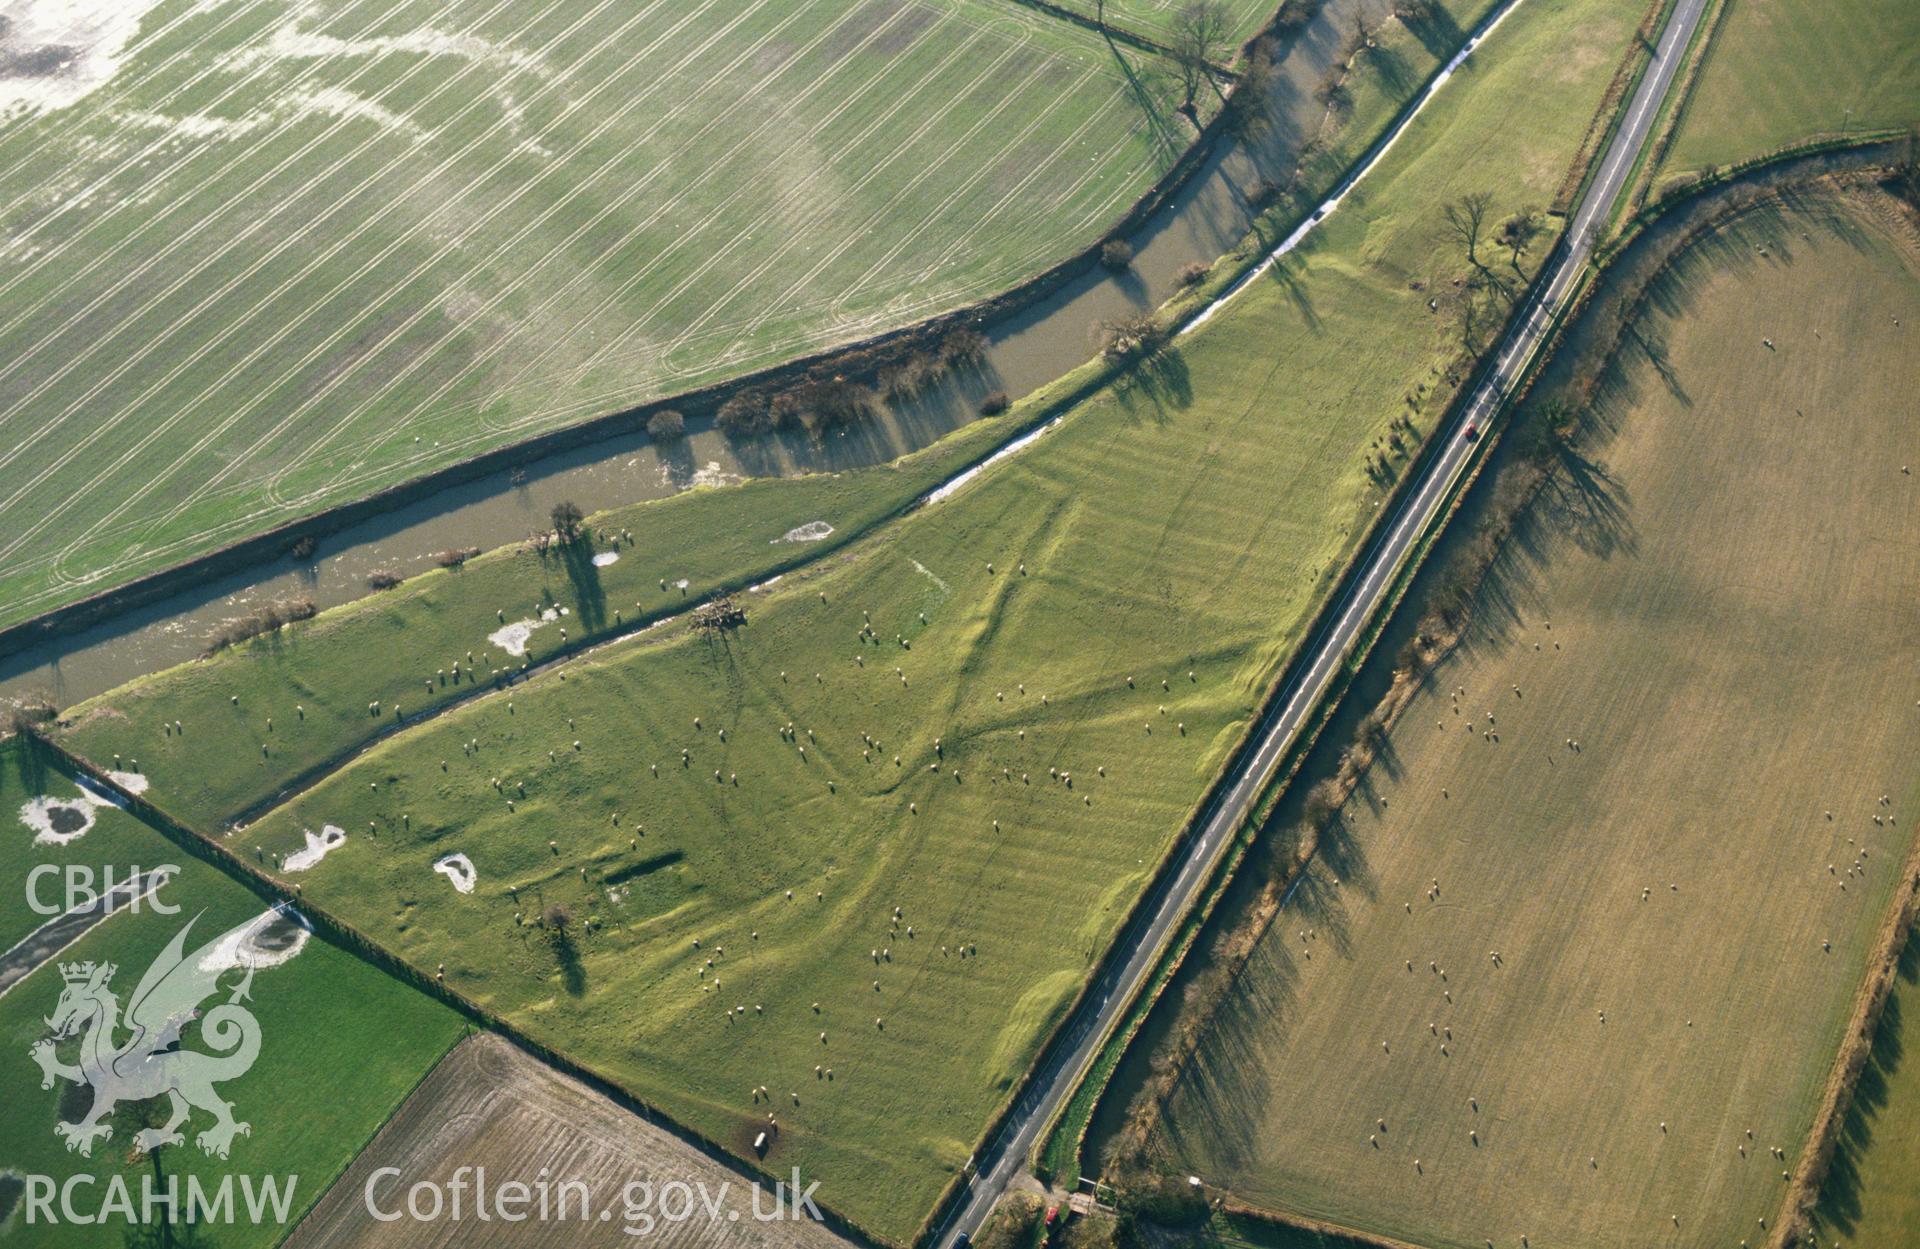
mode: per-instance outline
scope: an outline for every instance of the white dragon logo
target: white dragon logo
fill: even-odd
[[[260,1052],[260,1030],[253,1013],[237,1003],[248,999],[254,970],[250,963],[226,1000],[201,1013],[201,1003],[219,991],[218,978],[236,965],[219,954],[246,925],[207,944],[189,957],[181,949],[198,915],[177,932],[134,989],[122,1022],[118,995],[108,988],[117,966],[93,961],[58,965],[66,985],[51,1016],[45,1021],[51,1035],[31,1046],[30,1055],[43,1072],[42,1089],[52,1089],[56,1077],[88,1086],[94,1091],[91,1110],[77,1122],[57,1122],[54,1129],[70,1149],[90,1157],[95,1141],[110,1138],[112,1126],[104,1121],[120,1102],[139,1102],[166,1095],[171,1101],[166,1124],[137,1132],[134,1143],[142,1152],[184,1141],[179,1129],[195,1108],[211,1113],[216,1121],[195,1139],[207,1154],[227,1158],[234,1136],[250,1134],[250,1124],[234,1120],[231,1106],[213,1086],[248,1072]],[[220,1053],[202,1053],[179,1049],[181,1029],[197,1018],[200,1038]],[[56,1043],[81,1034],[78,1063],[70,1066],[56,1058]],[[122,1028],[131,1034],[124,1044],[115,1043]]]

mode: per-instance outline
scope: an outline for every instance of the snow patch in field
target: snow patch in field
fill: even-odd
[[[300,93],[288,101],[288,106],[303,112],[315,112],[331,116],[369,121],[386,130],[412,138],[423,138],[426,132],[411,120],[359,95],[336,87],[327,87],[318,90]]]
[[[283,862],[284,869],[291,872],[306,871],[319,863],[328,854],[346,841],[346,832],[337,826],[325,825],[319,835],[309,830],[304,830],[305,847],[288,855]]]
[[[613,565],[619,561],[620,557],[619,552],[609,551],[594,555],[591,562],[596,567],[605,567]]]
[[[109,779],[128,792],[137,795],[144,794],[150,787],[150,780],[140,773],[123,771],[109,771],[107,775]]]
[[[1018,453],[1060,424],[1062,417],[1055,417],[1050,421],[1011,441],[978,464],[962,472],[925,496],[921,501],[923,505],[938,503],[951,496],[989,467]]]
[[[20,821],[35,832],[34,845],[66,845],[86,835],[95,826],[97,810],[108,808],[119,808],[122,804],[118,797],[85,777],[75,780],[80,794],[71,798],[36,796],[20,808]],[[116,771],[107,773],[110,779],[131,793],[144,793],[150,785],[148,779],[139,773]]]
[[[119,68],[128,43],[135,37],[145,16],[158,0],[0,0],[0,116],[36,109],[57,110],[73,104],[112,78]]]
[[[435,861],[432,866],[434,871],[447,877],[456,891],[464,895],[473,893],[477,878],[476,870],[470,859],[464,853],[454,853]]]
[[[823,521],[814,521],[794,528],[788,531],[780,538],[774,540],[769,544],[803,542],[813,542],[823,540],[834,532],[833,526]]]
[[[169,131],[177,137],[199,139],[234,137],[254,129],[267,120],[263,114],[241,119],[219,117],[202,114],[175,116],[149,111],[133,111],[114,114],[117,120],[128,124]]]
[[[391,54],[457,57],[503,69],[517,70],[544,76],[548,70],[538,58],[473,35],[426,28],[395,35],[348,39],[299,29],[292,22],[278,27],[266,43],[239,51],[228,60],[241,69],[266,60],[294,60],[381,56]]]
[[[488,635],[488,641],[514,657],[525,656],[528,643],[534,631],[558,619],[561,613],[551,607],[542,611],[537,619],[524,619],[510,623]]]
[[[39,796],[22,805],[19,813],[22,823],[35,832],[33,845],[66,845],[82,837],[94,827],[96,803],[87,797],[68,799]]]
[[[199,971],[217,974],[226,970],[275,967],[287,962],[301,952],[312,933],[309,923],[299,912],[283,904],[270,909],[227,932],[198,963]]]
[[[778,574],[759,583],[757,583],[749,587],[749,593],[760,593],[779,582],[785,574]]]

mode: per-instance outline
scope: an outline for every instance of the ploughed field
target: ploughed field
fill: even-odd
[[[765,1180],[756,1195],[754,1180],[486,1032],[458,1045],[417,1088],[286,1242],[290,1249],[377,1249],[394,1241],[392,1214],[402,1214],[408,1245],[510,1246],[514,1249],[652,1244],[678,1249],[723,1245],[731,1249],[838,1249],[848,1244]],[[438,1192],[414,1197],[417,1209],[439,1215],[416,1224],[408,1212],[409,1191],[421,1183]],[[462,1197],[457,1216],[450,1196]],[[501,1213],[526,1215],[516,1222]]]
[[[139,759],[160,802],[206,829],[295,785],[297,794],[224,839],[227,846],[457,990],[743,1158],[772,1114],[780,1127],[760,1165],[822,1180],[819,1199],[888,1241],[910,1241],[1107,945],[1430,426],[1459,330],[1428,303],[1468,267],[1442,211],[1457,196],[1490,191],[1489,222],[1549,201],[1645,9],[1629,0],[1528,0],[1304,247],[1204,325],[1078,406],[1033,444],[942,499],[741,595],[745,623],[701,632],[683,620],[594,652],[572,649],[596,618],[679,595],[645,524],[550,554],[546,573],[507,555],[421,580],[421,593],[334,613],[73,710],[67,740],[102,766]],[[1412,91],[1437,56],[1389,23],[1351,85],[1355,109],[1387,99],[1376,72]],[[425,723],[397,716],[382,681],[398,671],[423,708],[474,679],[485,693]],[[786,535],[760,513],[708,555],[725,568]],[[564,661],[507,688],[488,688],[515,648]],[[1545,238],[1498,262],[1518,281],[1546,252]],[[808,483],[773,483],[752,497],[771,502]],[[832,515],[795,508],[786,526]]]
[[[1194,136],[1165,58],[1111,45],[1080,25],[999,0],[694,0],[426,3],[137,0],[96,22],[91,10],[48,0],[0,33],[0,581],[3,625],[272,525],[529,435],[947,309],[998,290],[1092,240],[1175,162]]]
[[[1920,815],[1913,745],[1920,728],[1920,476],[1910,398],[1920,381],[1920,275],[1912,229],[1883,203],[1810,197],[1748,216],[1699,243],[1658,286],[1588,419],[1595,432],[1566,457],[1480,597],[1480,624],[1407,707],[1305,878],[1262,939],[1173,1091],[1153,1144],[1162,1163],[1255,1203],[1425,1245],[1709,1246],[1767,1237],[1800,1154]]]

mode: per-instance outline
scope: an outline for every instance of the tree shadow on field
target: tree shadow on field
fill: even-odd
[[[1305,288],[1301,273],[1302,265],[1290,254],[1279,258],[1266,270],[1266,280],[1280,287],[1294,306],[1309,330],[1317,333],[1321,327],[1321,321]]]
[[[1411,67],[1404,56],[1397,50],[1386,44],[1377,44],[1366,52],[1366,57],[1391,93],[1396,97],[1403,96],[1411,90],[1414,81]]]
[[[1669,356],[1664,335],[1650,331],[1642,325],[1629,325],[1624,332],[1625,343],[1630,343],[1676,401],[1684,407],[1692,408],[1693,401],[1680,380],[1678,373]]]
[[[1353,919],[1350,903],[1356,889],[1369,900],[1375,896],[1373,877],[1345,815],[1335,813],[1321,827],[1318,852],[1285,896],[1285,901],[1203,1026],[1205,1031],[1179,1081],[1162,1124],[1177,1155],[1188,1160],[1233,1160],[1243,1167],[1258,1167],[1270,1148],[1263,1138],[1265,1103],[1293,1080],[1313,1076],[1307,1072],[1275,1072],[1277,1046],[1300,1013],[1299,988],[1301,969],[1309,958],[1351,958]],[[1267,1073],[1267,1079],[1249,1080],[1249,1073]],[[1311,931],[1311,940],[1302,943],[1297,934]]]
[[[1571,552],[1602,560],[1639,553],[1630,492],[1603,464],[1570,445],[1557,450],[1552,473],[1530,504],[1515,518],[1473,596],[1471,629],[1460,645],[1464,654],[1496,652],[1511,644],[1516,630],[1544,610],[1544,597],[1556,561]]]
[[[594,553],[591,541],[584,534],[573,541],[562,544],[558,548],[561,560],[574,592],[577,613],[584,632],[597,632],[604,626],[606,619],[606,595],[600,579],[599,568],[593,563]]]
[[[550,942],[561,974],[563,987],[569,996],[579,997],[584,994],[586,987],[586,973],[576,940],[570,931],[561,930],[551,935]]]
[[[20,777],[27,797],[44,795],[56,769],[52,752],[36,737],[23,734],[17,750]],[[12,810],[16,805],[4,791],[4,786],[0,786],[0,806]]]
[[[1873,1143],[1876,1124],[1888,1106],[1892,1081],[1903,1062],[1908,1060],[1901,1036],[1904,1010],[1914,1008],[1913,995],[1920,986],[1920,929],[1910,934],[1898,961],[1896,983],[1883,1012],[1868,1059],[1857,1084],[1821,1194],[1815,1218],[1824,1230],[1850,1239],[1856,1232],[1863,1212],[1861,1163]]]
[[[1136,399],[1151,407],[1154,415],[1163,422],[1168,412],[1187,409],[1193,398],[1189,368],[1180,350],[1170,345],[1161,348],[1136,362],[1115,384],[1115,392],[1131,412]]]
[[[1466,38],[1466,33],[1444,5],[1436,3],[1423,6],[1424,11],[1417,16],[1410,16],[1402,19],[1405,26],[1431,55],[1443,61],[1450,58]]]
[[[1134,67],[1109,34],[1103,30],[1102,34],[1125,80],[1128,92],[1144,120],[1151,141],[1160,160],[1169,164],[1180,157],[1188,143],[1185,127],[1171,122],[1167,113],[1163,111],[1152,87]],[[1174,77],[1174,71],[1170,67],[1157,71],[1157,76]],[[1171,85],[1176,93],[1179,85],[1175,80]]]

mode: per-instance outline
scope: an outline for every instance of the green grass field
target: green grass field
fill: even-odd
[[[207,1229],[204,1242],[228,1249],[276,1245],[462,1032],[463,1022],[449,1010],[336,947],[312,936],[288,962],[257,969],[247,1005],[259,1021],[260,1056],[244,1075],[216,1086],[251,1132],[235,1139],[225,1161],[201,1152],[193,1137],[213,1122],[205,1111],[192,1111],[185,1143],[160,1150],[161,1170],[215,1186],[223,1175],[296,1178],[286,1216]],[[53,1125],[84,1116],[91,1098],[64,1080],[46,1091],[28,1049],[41,1038],[65,985],[56,965],[43,965],[0,998],[0,1087],[6,1088],[6,1114],[0,1117],[0,1174],[50,1176],[59,1185],[75,1174],[97,1177],[76,1189],[76,1205],[84,1214],[97,1210],[114,1175],[132,1185],[137,1212],[141,1177],[151,1171],[151,1158],[131,1156],[130,1127],[124,1123],[88,1157],[68,1151]],[[158,902],[182,908],[177,916],[145,910],[114,915],[59,956],[61,962],[112,962],[118,967],[110,985],[126,1008],[143,973],[190,918],[194,923],[184,948],[188,953],[264,912],[258,897],[194,858],[186,858],[146,826],[137,824],[119,843],[131,863],[181,862],[182,870],[158,895]],[[126,1222],[28,1224],[11,1185],[0,1185],[9,1200],[4,1233],[10,1246],[118,1246],[129,1243]],[[207,1052],[213,1048],[188,1027],[182,1048]],[[73,1062],[80,1042],[67,1039],[58,1050],[61,1061]],[[241,977],[235,970],[222,976],[218,1003]]]
[[[754,480],[722,489],[700,489],[598,515],[590,548],[543,556],[520,545],[490,552],[455,570],[434,570],[386,592],[322,613],[318,618],[132,683],[73,709],[70,743],[106,767],[117,757],[138,763],[166,793],[169,810],[204,827],[215,827],[307,770],[359,746],[407,717],[416,717],[491,684],[494,670],[544,661],[647,620],[683,612],[719,588],[743,586],[864,531],[984,454],[1048,395],[1037,394],[1001,422],[983,421],[889,465],[840,473]],[[557,617],[526,633],[517,656],[489,637],[507,625],[540,620],[547,610]],[[834,531],[821,542],[782,540],[816,522]],[[590,553],[619,555],[616,563],[596,565]]]
[[[75,709],[70,743],[106,767],[116,758],[136,761],[161,784],[172,812],[210,829],[280,791],[292,779],[356,748],[399,722],[472,693],[467,668],[485,685],[493,669],[541,661],[660,614],[680,611],[718,587],[746,585],[820,551],[821,545],[778,540],[815,522],[832,526],[827,546],[839,546],[925,493],[1096,377],[1097,361],[1022,399],[1002,421],[976,423],[919,452],[878,468],[747,483],[721,490],[698,490],[596,516],[601,538],[600,554],[618,553],[619,562],[599,567],[582,554],[541,556],[516,548],[490,553],[453,572],[431,572],[394,591],[326,612],[316,621],[138,681]],[[1398,25],[1388,25],[1348,87],[1344,104],[1326,123],[1326,141],[1301,173],[1301,191],[1332,186],[1450,49],[1432,50]],[[566,615],[529,635],[517,657],[487,640],[506,623],[532,619],[547,608]],[[1488,0],[1469,0],[1447,15],[1453,31],[1471,28],[1490,7]],[[1310,193],[1274,210],[1265,232],[1276,237],[1293,205],[1316,202]]]
[[[1182,12],[1191,0],[1104,0],[1104,17],[1112,28],[1130,31],[1165,42],[1172,39]],[[1281,0],[1221,0],[1226,34],[1220,60],[1226,63],[1242,43],[1257,33],[1275,15]],[[1102,10],[1100,0],[1054,0],[1059,6],[1094,20]]]
[[[1196,1174],[1246,1200],[1425,1245],[1712,1246],[1765,1235],[1798,1159],[1920,809],[1912,745],[1920,724],[1913,604],[1920,581],[1920,480],[1900,470],[1920,457],[1905,398],[1920,381],[1920,358],[1906,338],[1920,313],[1920,273],[1909,228],[1817,198],[1791,214],[1753,217],[1703,243],[1663,285],[1627,365],[1591,413],[1594,439],[1570,456],[1482,594],[1480,625],[1410,704],[1310,870],[1259,946],[1173,1093],[1154,1146],[1168,1171]]]
[[[1899,977],[1875,1037],[1872,1058],[1856,1090],[1854,1104],[1842,1132],[1842,1143],[1822,1191],[1814,1225],[1822,1245],[1883,1249],[1915,1249],[1920,1246],[1920,1105],[1920,941],[1910,937],[1899,966]]]
[[[348,838],[297,879],[307,896],[494,1009],[726,1146],[743,1151],[769,1112],[782,1126],[767,1166],[801,1165],[829,1203],[889,1239],[907,1240],[1082,980],[1231,746],[1385,492],[1363,461],[1456,348],[1426,300],[1463,267],[1440,206],[1464,192],[1493,191],[1496,217],[1551,197],[1643,10],[1629,0],[1535,0],[1520,11],[1308,247],[1201,330],[963,491],[748,599],[746,627],[711,639],[674,626],[487,697],[389,740],[228,843],[270,869],[331,823]],[[157,801],[212,804],[195,771],[229,769],[230,736],[189,723],[177,755],[142,744]],[[246,716],[295,724],[296,689],[235,683]],[[123,712],[113,695],[93,706],[78,740],[98,754]],[[433,865],[457,852],[478,874],[470,895]],[[565,941],[534,927],[552,904],[569,909]],[[173,719],[154,701],[137,713],[146,726]],[[475,611],[465,627],[481,637],[497,622]],[[443,661],[394,636],[419,666]],[[204,668],[251,681],[241,663]],[[362,649],[330,661],[345,673]]]
[[[1728,165],[1800,140],[1844,132],[1905,127],[1920,122],[1920,7],[1903,0],[1730,0],[1662,166],[1667,174],[1697,172],[1708,165]]]
[[[67,904],[65,887],[70,871],[89,870],[95,883],[111,868],[116,882],[132,874],[130,868],[148,868],[179,860],[180,854],[159,841],[138,819],[104,801],[88,800],[95,794],[21,747],[19,738],[0,739],[0,880],[0,950],[7,949],[51,917],[34,909],[33,903],[65,911]],[[35,869],[47,863],[57,866],[59,872],[30,879]],[[51,799],[51,811],[41,801]]]
[[[95,30],[12,29],[0,42],[12,71],[0,89],[0,305],[1,623],[517,438],[898,324],[986,295],[1093,240],[1193,139],[1165,67],[1069,22],[997,0],[913,0],[484,4],[448,14],[435,4],[321,0],[294,8],[141,0]]]

